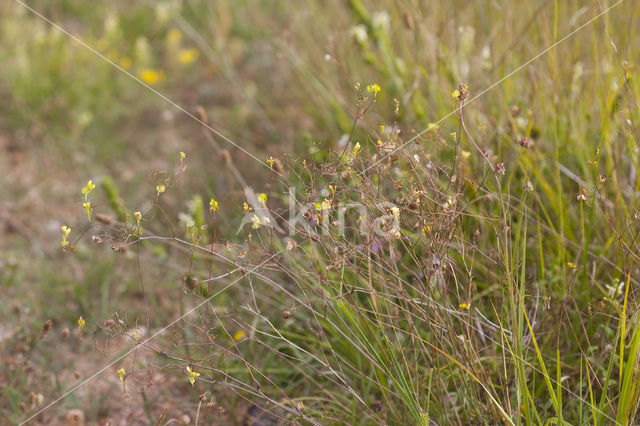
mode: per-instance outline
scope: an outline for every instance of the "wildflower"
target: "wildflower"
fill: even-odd
[[[258,216],[254,214],[251,218],[252,225],[252,229],[259,229],[261,225],[261,222],[259,217]]]
[[[233,340],[237,342],[243,339],[246,335],[244,331],[240,330],[235,333],[233,337]]]
[[[577,195],[577,200],[581,202],[587,200],[587,191],[583,188],[582,187],[578,196]]]
[[[506,170],[504,163],[501,162],[497,164],[494,170],[494,173],[499,176],[503,176],[505,174]]]
[[[250,211],[252,210],[252,207],[250,206],[245,202],[243,202],[243,214],[245,214],[245,215]]]
[[[354,86],[354,89],[357,91],[359,91],[360,87],[360,83],[358,82],[356,82]]]
[[[463,302],[459,304],[459,308],[468,310],[469,309],[470,309],[471,304],[469,303]]]
[[[86,200],[90,192],[94,189],[95,189],[95,185],[93,184],[92,180],[89,180],[86,186],[84,186],[81,190],[81,191],[84,196],[85,200]]]
[[[192,63],[198,58],[199,54],[199,52],[195,49],[181,49],[178,54],[178,58],[179,62],[183,65],[188,65]]]
[[[384,125],[380,125],[379,128],[381,133],[384,133],[385,127]]]
[[[384,31],[388,30],[390,23],[391,19],[389,15],[386,11],[382,11],[378,12],[375,12],[372,17],[372,23],[373,27],[379,30]]]
[[[400,213],[400,211],[398,207],[395,206],[391,208],[391,211],[394,217],[397,218],[399,217]]]
[[[525,191],[530,192],[534,190],[533,183],[532,185],[531,181],[527,181],[525,184],[524,189]]]
[[[367,30],[366,26],[360,24],[351,28],[351,33],[358,43],[366,43],[366,42],[368,38]]]
[[[77,321],[78,326],[80,331],[82,331],[82,330],[86,324],[86,323],[82,316],[80,316]]]
[[[571,262],[567,262],[567,266],[572,269],[575,270],[577,269],[577,265]]]
[[[142,215],[140,211],[136,211],[135,213],[134,211],[134,217],[136,220],[136,221],[138,228],[140,227],[140,223],[142,218]]]
[[[158,196],[163,193],[165,192],[166,188],[164,184],[161,184],[156,186],[157,194]]]
[[[91,204],[90,202],[86,202],[82,205],[86,212],[89,220],[91,220]]]
[[[267,196],[265,193],[260,193],[257,198],[266,208]]]
[[[122,368],[117,370],[117,373],[121,382],[124,384],[125,371],[126,370]]]
[[[138,74],[139,78],[145,83],[149,85],[153,85],[158,83],[164,79],[164,74],[162,71],[158,71],[150,69],[143,69]]]
[[[600,174],[599,177],[599,182],[601,183],[605,183],[607,180],[608,179],[606,175],[602,174]]]
[[[534,143],[533,142],[530,138],[526,137],[524,137],[520,139],[519,144],[522,147],[526,149],[527,149],[533,146]]]
[[[453,139],[457,139],[457,132],[453,131],[455,132],[451,132],[450,135],[452,138]]]
[[[373,83],[368,85],[367,86],[367,92],[369,93],[373,93],[373,96],[376,97],[381,88],[377,83]]]
[[[462,101],[468,98],[469,94],[469,87],[467,84],[461,83],[458,88],[454,90],[451,94],[452,97],[460,101]]]
[[[183,160],[186,158],[186,154],[185,153],[181,151],[179,154],[180,155],[180,159]]]
[[[186,370],[189,375],[189,381],[192,385],[193,386],[195,382],[195,379],[200,376],[200,373],[198,373],[194,371],[188,366],[187,365]]]
[[[332,205],[330,200],[326,199],[325,199],[320,203],[316,203],[315,205],[315,209],[318,211],[325,211],[330,210]]]
[[[218,210],[219,209],[219,205],[218,201],[217,201],[212,198],[211,197],[209,205],[210,209],[210,213],[212,213]]]
[[[356,157],[360,151],[361,150],[361,146],[359,142],[357,142],[354,146],[352,151],[353,157]]]
[[[337,190],[336,186],[329,185],[329,189],[332,195],[332,197],[335,196],[336,188]]]
[[[64,247],[68,246],[69,245],[69,241],[67,239],[72,229],[65,225],[64,224],[61,228],[63,234],[62,237],[61,246]]]
[[[271,169],[272,168],[273,168],[274,163],[275,159],[274,161],[273,157],[269,157],[269,159],[267,159],[267,163]]]
[[[588,165],[597,166],[598,162],[598,157],[599,159],[600,152],[599,148],[597,148],[595,156],[596,157],[592,159],[587,162]]]

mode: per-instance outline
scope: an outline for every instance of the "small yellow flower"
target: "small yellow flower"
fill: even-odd
[[[261,225],[261,222],[259,217],[258,216],[254,214],[251,218],[252,225],[252,229],[259,229]]]
[[[469,309],[470,309],[471,304],[469,303],[463,302],[459,304],[459,308],[468,310]]]
[[[260,193],[257,198],[265,207],[266,205],[267,199],[267,195],[264,193]]]
[[[243,202],[243,214],[245,214],[245,215],[252,210],[252,206],[251,208],[246,202]]]
[[[457,137],[457,132],[451,132],[450,135],[453,139],[456,139]]]
[[[395,218],[398,218],[400,214],[400,211],[398,207],[395,206],[391,208],[392,213]]]
[[[91,204],[90,202],[86,202],[82,205],[86,212],[89,220],[91,220]]]
[[[145,83],[149,85],[153,85],[158,83],[164,79],[164,74],[162,71],[158,71],[150,69],[143,69],[138,74],[139,78]]]
[[[335,197],[336,188],[337,190],[336,186],[329,185],[329,189],[333,197],[334,195]]]
[[[80,316],[77,321],[78,326],[80,331],[82,331],[82,330],[86,324],[86,323],[82,316]]]
[[[567,262],[567,266],[572,269],[577,269],[577,265],[571,262]]]
[[[217,201],[212,198],[211,197],[209,205],[210,209],[210,213],[212,213],[218,210],[219,209],[219,205],[218,201]]]
[[[181,151],[179,154],[180,155],[180,159],[183,160],[186,158],[186,154],[185,153]]]
[[[361,84],[360,86],[360,82],[356,82],[354,86],[354,89],[357,91],[359,91]]]
[[[325,199],[320,203],[315,203],[315,205],[314,206],[317,211],[323,211],[330,210],[332,206],[331,201],[327,199]]]
[[[376,97],[381,88],[377,83],[373,83],[368,85],[367,86],[367,92],[369,93],[373,93],[374,97]]]
[[[72,229],[65,225],[64,224],[61,228],[63,234],[62,237],[61,246],[64,247],[68,246],[69,245],[69,241],[67,239]]]
[[[273,165],[275,161],[273,158],[274,157],[269,157],[269,159],[267,159],[267,163],[269,166],[269,167],[273,168]]]
[[[158,196],[166,191],[166,188],[164,184],[161,184],[156,186]]]
[[[140,227],[140,223],[142,218],[142,216],[141,212],[137,211],[135,212],[134,213],[134,217],[135,217],[138,228]]]
[[[384,125],[380,125],[379,128],[381,133],[384,133],[385,127]]]
[[[361,146],[359,142],[358,142],[354,145],[352,153],[353,157],[356,157],[360,151],[361,150]]]
[[[95,185],[93,184],[92,180],[89,180],[86,186],[81,189],[81,191],[86,201],[87,197],[92,190],[95,189]]]
[[[458,98],[459,98],[461,94],[460,90],[456,89],[457,90],[454,90],[451,94],[452,97],[457,99]]]
[[[233,337],[234,341],[238,342],[238,341],[242,340],[245,336],[245,332],[241,330],[235,333]]]
[[[117,369],[117,373],[121,382],[124,384],[125,371],[126,370],[122,368],[118,370]]]
[[[195,49],[181,49],[178,54],[178,58],[179,62],[183,65],[188,65],[194,62],[199,56],[199,52]]]
[[[189,375],[189,381],[192,385],[193,386],[195,382],[196,378],[200,376],[200,373],[198,373],[194,371],[189,367],[187,365],[186,370]]]

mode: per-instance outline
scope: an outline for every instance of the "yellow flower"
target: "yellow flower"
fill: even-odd
[[[384,133],[385,127],[384,125],[380,125],[379,128],[381,133]]]
[[[69,241],[67,239],[72,229],[65,225],[64,224],[61,228],[63,234],[62,237],[61,246],[64,247],[68,246],[69,245]]]
[[[131,68],[132,64],[132,60],[128,57],[122,57],[119,62],[119,64],[123,69],[128,70]]]
[[[260,218],[256,215],[254,214],[251,218],[252,225],[252,229],[259,229],[261,225]]]
[[[454,99],[455,98],[459,98],[461,94],[460,90],[457,89],[455,90],[451,93],[451,95]]]
[[[462,309],[466,309],[466,310],[470,309],[471,304],[469,303],[463,302],[459,304],[459,307]]]
[[[392,213],[395,218],[398,218],[400,214],[400,211],[398,207],[395,206],[391,208]]]
[[[166,191],[166,188],[164,184],[161,184],[156,186],[158,196]]]
[[[567,266],[572,269],[577,269],[577,265],[571,262],[567,262]]]
[[[89,193],[94,189],[95,189],[95,185],[93,184],[92,180],[89,180],[86,186],[81,189],[81,191],[84,196],[85,200],[86,200]]]
[[[242,340],[245,336],[245,332],[241,330],[235,333],[233,337],[234,341],[238,342],[238,341]]]
[[[453,139],[456,139],[457,137],[457,132],[451,132],[450,135]]]
[[[273,168],[274,161],[276,161],[272,158],[274,157],[269,157],[269,159],[267,159],[267,163],[269,166],[269,167]]]
[[[86,323],[82,316],[80,316],[77,321],[78,326],[80,331],[82,331],[82,330],[86,324]]]
[[[315,203],[315,206],[314,206],[317,211],[321,211],[330,210],[332,205],[330,200],[326,199],[325,199],[320,203]]]
[[[354,88],[357,92],[359,90],[361,85],[360,86],[360,82],[356,82],[354,86]]]
[[[137,226],[140,227],[140,223],[142,218],[142,216],[141,212],[137,211],[133,213],[136,220]]]
[[[122,368],[118,370],[117,369],[117,373],[121,382],[124,384],[125,371],[126,370]]]
[[[246,202],[243,202],[243,214],[245,214],[245,215],[250,211],[252,210],[252,206],[251,208]]]
[[[198,373],[194,371],[189,367],[187,365],[186,370],[189,375],[189,381],[193,386],[195,382],[195,380],[196,378],[200,376],[200,373]]]
[[[218,201],[217,201],[212,198],[211,197],[209,205],[211,214],[219,209],[219,205]]]
[[[179,154],[180,155],[180,159],[183,160],[186,158],[186,154],[185,153],[181,151]]]
[[[90,202],[86,202],[82,205],[86,212],[89,220],[91,220],[91,204]]]
[[[181,49],[178,54],[178,58],[179,62],[183,65],[188,65],[194,62],[199,56],[199,52],[195,49]]]
[[[376,97],[381,88],[377,83],[373,83],[368,85],[367,86],[367,92],[372,93],[373,93],[374,97]]]
[[[149,85],[153,85],[158,83],[164,79],[164,74],[162,71],[158,71],[150,69],[143,69],[138,74],[139,78],[145,83]]]
[[[257,198],[265,207],[266,205],[267,199],[267,195],[264,193],[260,193]]]
[[[356,157],[360,151],[361,150],[361,146],[359,142],[357,142],[354,146],[352,151],[353,157]]]

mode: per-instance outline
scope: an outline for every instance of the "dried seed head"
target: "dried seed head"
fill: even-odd
[[[286,310],[282,312],[282,318],[285,319],[289,319],[292,315],[292,313],[290,311]]]
[[[202,402],[206,400],[206,393],[202,393],[204,394],[199,395],[199,401],[201,401]]]
[[[53,324],[51,318],[44,323],[40,336],[40,339],[43,339],[48,333],[51,329]]]
[[[600,183],[605,183],[608,179],[606,175],[602,174],[601,175],[600,173],[599,178]]]
[[[94,235],[92,237],[92,241],[97,244],[98,244],[102,243],[102,239],[98,236]]]
[[[111,328],[115,328],[116,326],[116,324],[114,320],[109,319],[104,322],[104,327]]]

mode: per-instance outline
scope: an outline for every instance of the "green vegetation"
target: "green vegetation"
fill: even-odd
[[[638,2],[525,0],[517,2],[327,0],[98,2],[33,0],[0,4],[0,93],[5,100],[0,105],[0,418],[11,424],[207,424],[572,424],[636,424],[640,395],[640,209],[640,114]]]

